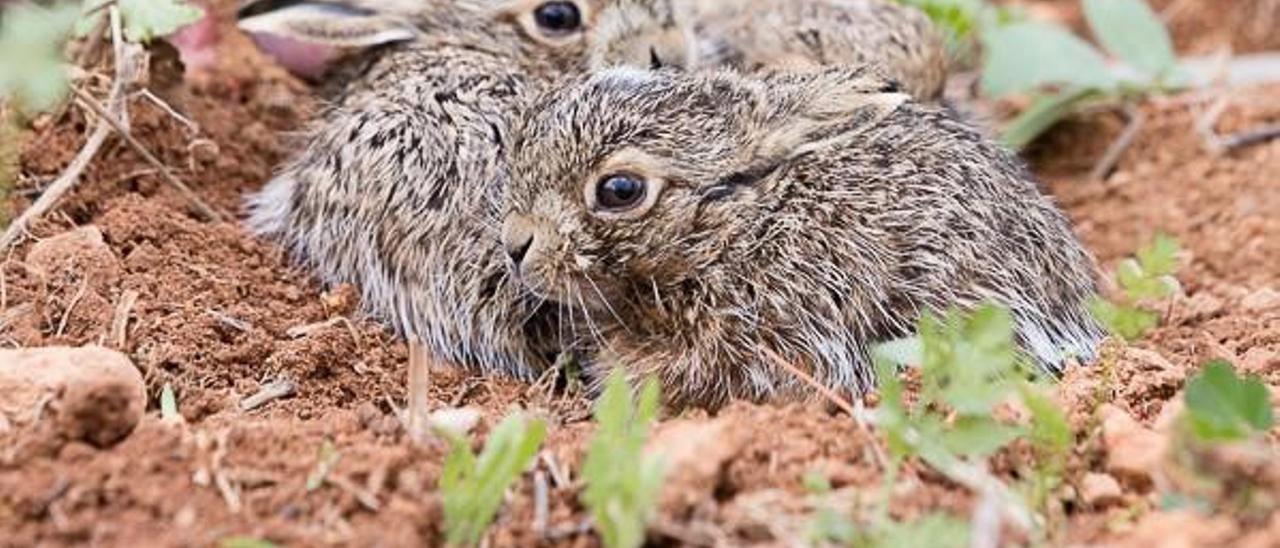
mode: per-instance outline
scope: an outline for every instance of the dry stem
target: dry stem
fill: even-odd
[[[417,443],[425,443],[430,439],[429,424],[429,408],[427,399],[430,386],[430,368],[428,352],[424,345],[417,341],[411,341],[409,345],[409,372],[407,406],[407,429],[411,439]]]

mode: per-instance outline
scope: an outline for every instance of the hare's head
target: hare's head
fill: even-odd
[[[254,35],[262,46],[289,68],[305,76],[319,76],[334,60],[385,45],[417,41],[431,43],[450,41],[469,46],[510,51],[520,57],[514,61],[537,66],[566,67],[583,65],[587,46],[586,35],[605,0],[295,0],[249,0],[237,12],[240,28]]]
[[[698,57],[697,41],[693,33],[691,4],[676,0],[611,0],[606,3],[589,34],[587,55],[589,68],[598,69],[614,66],[626,66],[655,69],[669,67],[684,69],[696,68]]]
[[[587,75],[533,103],[518,128],[510,151],[512,180],[508,186],[503,236],[505,248],[526,286],[544,297],[575,304],[623,306],[657,289],[702,276],[721,261],[725,247],[759,235],[743,234],[746,222],[787,199],[781,185],[788,162],[826,146],[846,129],[883,116],[907,99],[888,84],[856,69],[758,79],[727,73],[681,73],[618,68]]]

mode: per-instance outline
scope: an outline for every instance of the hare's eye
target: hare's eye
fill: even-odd
[[[534,20],[540,28],[556,33],[566,33],[578,30],[582,23],[580,11],[574,3],[569,1],[550,1],[539,5],[534,12]]]
[[[642,203],[646,195],[647,189],[645,182],[638,177],[628,174],[613,174],[603,178],[597,183],[595,191],[595,203],[601,209],[609,211],[618,211],[630,209]]]

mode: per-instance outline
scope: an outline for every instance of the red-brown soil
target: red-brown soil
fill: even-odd
[[[30,241],[47,238],[86,224],[100,228],[112,257],[75,255],[37,270],[26,263],[30,240],[8,254],[0,274],[0,344],[11,347],[98,344],[120,348],[140,368],[148,385],[152,408],[131,436],[105,450],[81,443],[37,443],[0,430],[0,547],[63,544],[208,546],[230,536],[247,535],[293,545],[434,545],[442,541],[442,511],[436,484],[444,446],[409,443],[392,411],[405,398],[407,347],[376,324],[354,315],[347,294],[326,292],[271,245],[248,236],[236,223],[202,223],[134,151],[113,138],[59,208],[32,227]],[[1169,302],[1164,325],[1130,350],[1116,349],[1106,365],[1073,370],[1058,389],[1078,432],[1069,474],[1074,492],[1087,472],[1105,472],[1107,456],[1096,414],[1105,400],[1152,428],[1179,398],[1184,381],[1207,359],[1223,358],[1263,378],[1280,394],[1280,301],[1280,240],[1280,140],[1217,155],[1207,152],[1194,121],[1220,96],[1230,101],[1215,129],[1224,134],[1280,121],[1280,86],[1155,99],[1140,107],[1146,123],[1107,181],[1087,180],[1085,174],[1125,124],[1117,114],[1098,113],[1063,125],[1029,151],[1034,166],[1106,270],[1162,231],[1176,236],[1186,250],[1178,277],[1186,294]],[[839,491],[876,493],[882,478],[867,450],[873,440],[848,418],[823,405],[735,405],[712,416],[698,410],[666,418],[658,433],[681,427],[698,434],[689,449],[710,472],[692,480],[674,482],[652,537],[664,544],[787,544],[812,510],[801,477],[821,470]],[[292,145],[289,137],[315,109],[307,89],[267,62],[225,23],[232,1],[218,10],[225,27],[216,66],[162,96],[199,127],[191,129],[141,97],[131,103],[133,133],[216,209],[234,216],[245,193],[260,187]],[[431,392],[432,406],[472,406],[485,413],[477,439],[515,406],[546,417],[551,428],[536,472],[522,476],[491,531],[491,545],[593,545],[574,482],[589,433],[589,400],[502,379],[438,371]],[[1122,478],[1119,500],[1093,506],[1067,494],[1055,544],[1161,544],[1175,534],[1192,545],[1280,546],[1280,515],[1162,513],[1156,488]],[[1173,26],[1182,50],[1202,52],[1231,41],[1240,51],[1278,47],[1274,32],[1255,39],[1235,27],[1254,10],[1276,9],[1273,1],[1173,1],[1182,5]],[[42,120],[23,149],[16,212],[68,163],[87,134],[84,115],[73,109],[57,123]],[[966,517],[976,501],[969,492],[924,467],[907,466],[892,503],[894,517],[937,509]],[[327,485],[308,491],[305,484],[326,438],[342,455]],[[296,382],[297,394],[245,412],[238,403],[270,381]],[[162,423],[156,402],[165,383],[174,387],[185,424]],[[546,527],[535,523],[534,474],[550,478]],[[124,309],[129,315],[123,342],[116,340],[111,326]],[[1271,432],[1269,451],[1280,447],[1280,431]],[[996,466],[1002,477],[1013,478],[1012,466]],[[1044,10],[1075,3],[1039,2]],[[136,305],[122,306],[135,291]]]

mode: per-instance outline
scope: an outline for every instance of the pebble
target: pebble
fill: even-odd
[[[1265,287],[1252,292],[1241,300],[1241,305],[1246,311],[1253,312],[1266,312],[1280,308],[1280,293],[1269,287]]]
[[[1101,408],[1103,445],[1107,453],[1107,470],[1118,478],[1142,486],[1150,485],[1153,481],[1152,474],[1160,465],[1164,457],[1169,439],[1143,426],[1122,409],[1107,403]]]
[[[1103,473],[1089,472],[1082,478],[1080,494],[1084,501],[1092,507],[1103,507],[1123,502],[1123,494],[1120,484],[1113,476]]]
[[[138,370],[126,356],[114,350],[95,346],[80,347],[49,347],[0,351],[0,414],[17,428],[50,420],[56,433],[68,440],[82,440],[99,447],[107,447],[121,440],[131,432],[144,415],[147,398],[145,384]]]

